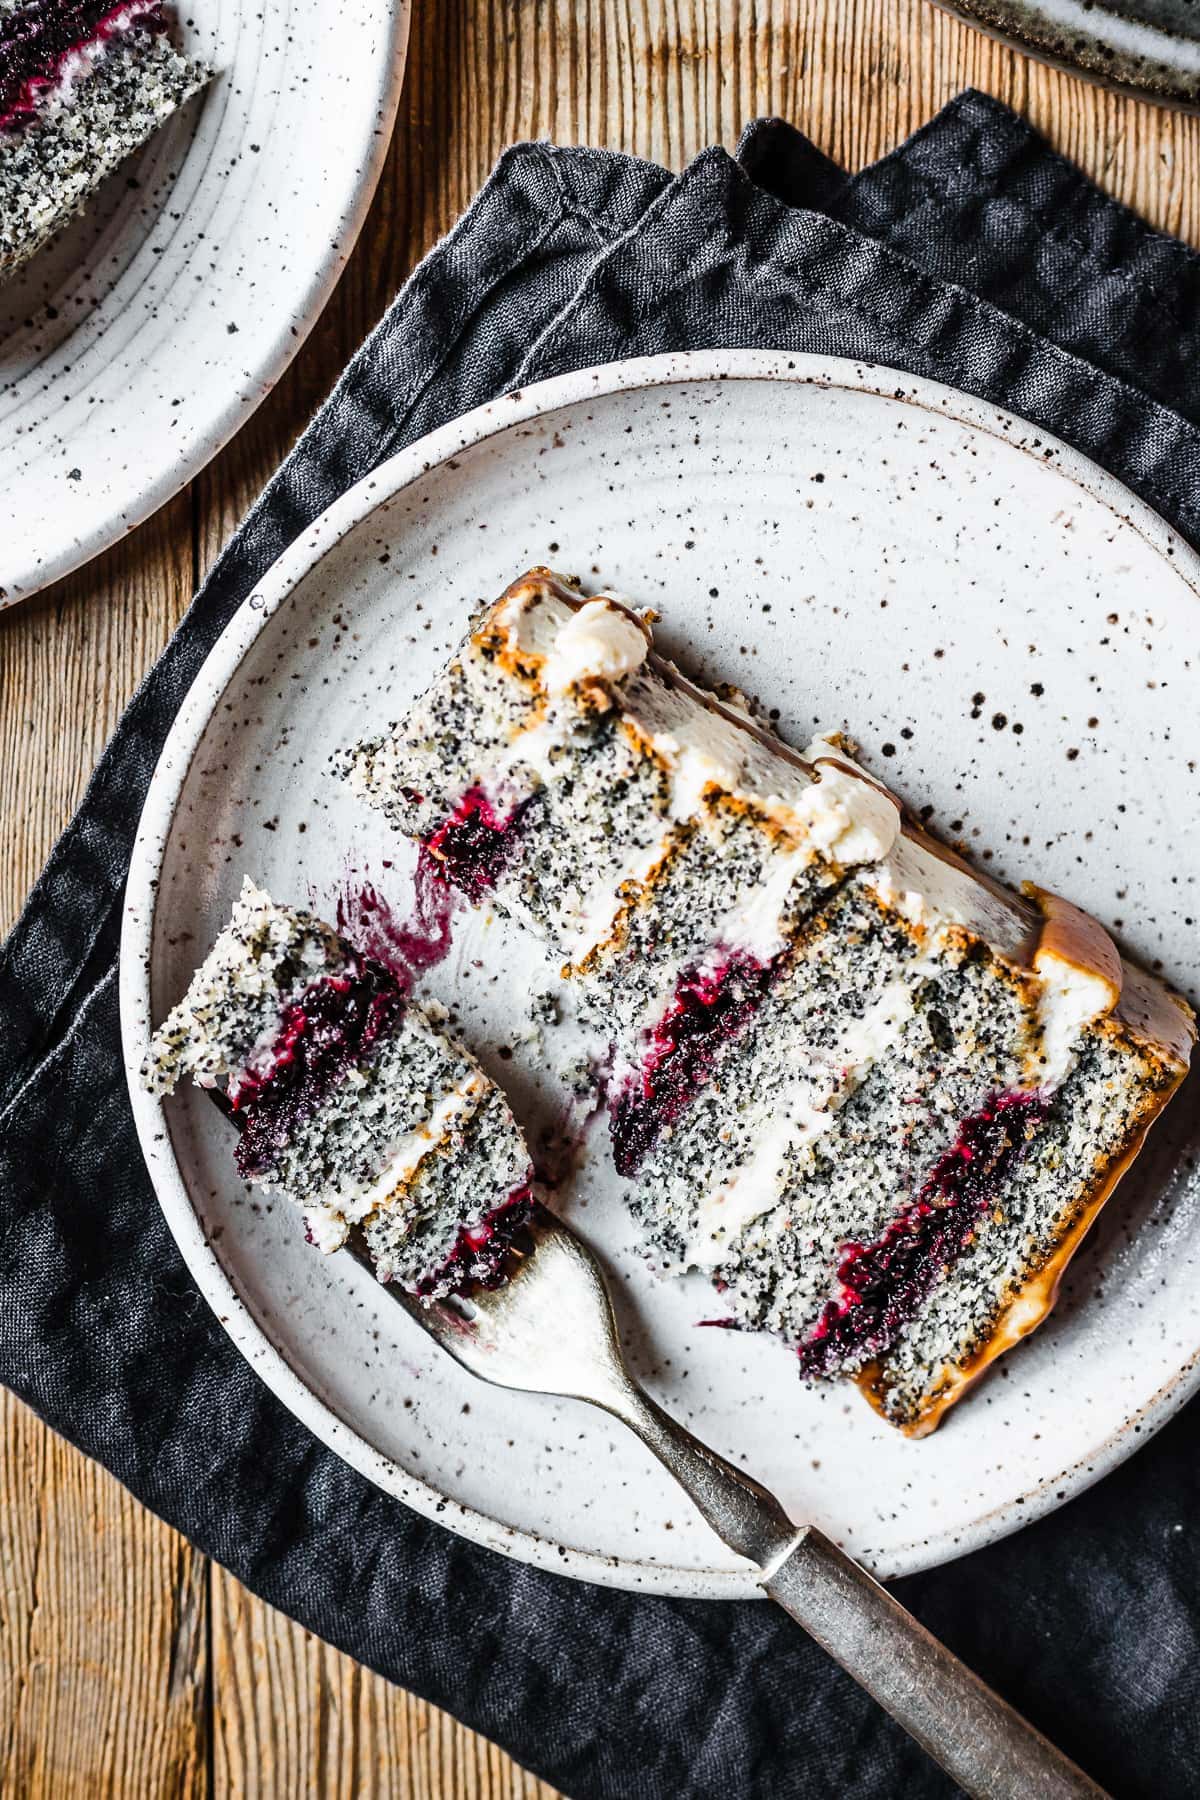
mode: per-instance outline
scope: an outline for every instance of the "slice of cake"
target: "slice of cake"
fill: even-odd
[[[669,1271],[706,1270],[740,1323],[774,1331],[794,1344],[807,1377],[854,1376],[883,1414],[913,1435],[929,1431],[971,1380],[1049,1311],[1063,1266],[1185,1071],[1194,1033],[1185,1003],[1120,957],[1100,926],[1064,902],[1032,890],[1022,898],[984,880],[903,817],[900,803],[828,739],[797,755],[736,704],[700,690],[652,653],[648,625],[609,597],[585,601],[546,571],[533,571],[503,595],[404,719],[341,758],[340,773],[399,830],[420,842],[471,901],[487,901],[537,933],[576,990],[603,1064],[614,1160],[656,1260]]]
[[[108,175],[209,79],[209,72],[183,56],[170,42],[167,10],[161,0],[129,0],[114,6],[110,0],[0,0],[0,279],[9,274],[76,214]]]
[[[466,1050],[443,1032],[439,1010],[412,1002],[405,982],[310,915],[278,905],[247,880],[230,920],[180,1001],[153,1037],[141,1077],[151,1093],[169,1094],[184,1075],[223,1094],[225,1109],[240,1132],[234,1154],[246,1180],[279,1191],[303,1210],[310,1239],[325,1252],[341,1247],[352,1228],[361,1231],[378,1275],[429,1299],[500,1281],[513,1236],[530,1215],[532,1168],[523,1139],[503,1096]]]

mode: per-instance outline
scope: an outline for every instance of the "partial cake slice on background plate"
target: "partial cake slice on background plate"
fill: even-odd
[[[1187,1004],[1120,955],[1096,920],[1032,887],[1021,897],[986,880],[905,818],[900,801],[857,768],[840,739],[819,739],[800,755],[763,727],[740,702],[700,690],[652,652],[649,622],[606,595],[587,601],[547,570],[533,570],[486,612],[435,683],[398,722],[345,752],[339,771],[398,830],[420,842],[467,898],[511,915],[542,939],[589,1021],[609,1116],[613,1156],[655,1261],[669,1274],[702,1269],[719,1287],[735,1324],[770,1330],[795,1345],[807,1377],[852,1376],[884,1416],[913,1436],[930,1431],[971,1381],[1049,1312],[1066,1262],[1186,1071],[1195,1032]]]
[[[430,1300],[500,1280],[513,1236],[530,1216],[532,1170],[524,1140],[505,1099],[468,1052],[444,1032],[441,1009],[412,1001],[405,978],[356,950],[317,917],[279,905],[247,879],[230,919],[180,1001],[154,1035],[141,1075],[148,1092],[168,1095],[185,1076],[218,1092],[239,1134],[234,1156],[246,1181],[279,1192],[302,1209],[311,1241],[326,1252],[341,1248],[352,1230],[360,1231],[378,1275]]]
[[[170,39],[170,12],[160,0],[8,0],[0,0],[0,280],[14,271],[84,206],[103,181],[210,79],[210,71],[182,55]]]

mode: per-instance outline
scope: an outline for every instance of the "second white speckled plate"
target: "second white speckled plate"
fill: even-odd
[[[354,244],[384,160],[399,97],[408,34],[409,0],[199,0],[193,11],[175,6],[181,47],[215,71],[214,80],[109,180],[86,212],[0,288],[0,607],[27,597],[111,545],[179,491],[228,440],[270,391],[312,328]]]
[[[284,899],[330,909],[351,870],[406,907],[411,855],[326,774],[332,749],[402,710],[461,636],[471,609],[529,564],[544,561],[659,608],[664,649],[702,677],[732,679],[777,710],[784,735],[803,743],[817,726],[850,726],[872,768],[1002,878],[1033,876],[1094,909],[1128,949],[1192,990],[1200,872],[1194,772],[1200,761],[1197,559],[1112,478],[1012,417],[932,383],[825,359],[720,352],[591,370],[492,403],[403,452],[337,504],[282,558],[218,643],[179,716],[148,797],[130,877],[122,959],[122,1017],[130,1070],[227,916],[244,871]],[[852,1388],[803,1389],[790,1352],[769,1339],[701,1327],[722,1308],[703,1280],[658,1284],[644,1267],[599,1133],[565,1207],[610,1266],[632,1363],[661,1402],[885,1577],[931,1565],[1016,1528],[1110,1469],[1189,1396],[1198,1379],[1200,1218],[1195,1105],[1179,1099],[1073,1266],[1055,1317],[993,1373],[930,1440],[910,1443],[881,1422]],[[201,1289],[259,1374],[318,1435],[379,1485],[480,1543],[579,1577],[672,1593],[740,1597],[755,1587],[632,1436],[591,1408],[487,1388],[457,1368],[354,1263],[308,1249],[290,1209],[251,1197],[236,1177],[225,1122],[193,1091],[160,1106],[130,1082],[141,1141],[168,1220]],[[526,1120],[555,1111],[564,1092],[554,1031],[539,1044],[526,1025],[537,954],[510,929],[464,911],[451,957],[428,979]]]

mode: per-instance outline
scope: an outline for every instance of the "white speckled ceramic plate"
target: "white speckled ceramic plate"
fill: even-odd
[[[194,8],[175,7],[182,47],[216,70],[215,80],[109,181],[89,210],[0,289],[0,605],[27,597],[110,545],[178,492],[226,442],[270,391],[314,324],[353,246],[383,162],[399,96],[409,20],[409,0],[198,0]]]
[[[1116,89],[1192,108],[1200,104],[1200,33],[1190,0],[937,0],[938,4],[1021,51]]]
[[[122,1013],[130,1070],[222,924],[245,871],[283,899],[330,908],[350,871],[407,906],[411,855],[326,775],[332,749],[405,707],[462,634],[471,608],[541,560],[658,607],[660,643],[701,677],[733,679],[777,710],[784,734],[803,743],[816,725],[852,725],[867,762],[999,876],[1035,876],[1095,909],[1126,946],[1194,991],[1200,836],[1193,827],[1200,738],[1197,559],[1158,519],[1101,471],[1017,420],[942,387],[838,361],[724,352],[630,363],[561,379],[487,405],[399,455],[335,506],[289,550],[225,632],[180,713],[148,797],[129,882],[122,962]],[[985,1542],[1048,1510],[1126,1456],[1195,1386],[1200,1327],[1194,1300],[1200,1244],[1195,1107],[1179,1099],[1072,1268],[1058,1312],[924,1442],[902,1439],[849,1386],[806,1391],[788,1350],[767,1338],[702,1328],[721,1306],[703,1280],[658,1284],[642,1263],[599,1132],[563,1205],[609,1264],[632,1362],[660,1401],[884,1576],[925,1567]],[[195,1091],[154,1103],[130,1081],[141,1141],[168,1220],[203,1292],[260,1375],[318,1435],[381,1486],[467,1536],[524,1559],[594,1580],[684,1594],[743,1596],[755,1589],[633,1437],[591,1408],[484,1387],[446,1358],[355,1263],[308,1249],[290,1209],[251,1198],[235,1176],[227,1125]],[[537,954],[506,926],[463,912],[451,957],[427,979],[529,1122],[562,1104],[555,1031],[539,1045],[525,1028]]]

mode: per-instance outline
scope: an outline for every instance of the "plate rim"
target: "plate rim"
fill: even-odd
[[[124,540],[182,492],[227,446],[271,394],[314,331],[354,251],[391,148],[407,63],[413,0],[375,0],[385,32],[385,51],[379,58],[371,101],[361,108],[362,130],[356,142],[346,147],[345,160],[357,171],[339,213],[336,231],[322,243],[320,253],[297,284],[291,306],[271,305],[280,322],[270,346],[212,408],[211,424],[197,438],[193,455],[180,459],[161,457],[132,500],[113,497],[104,519],[79,538],[58,546],[55,554],[5,573],[0,590],[0,611],[28,601]],[[233,67],[216,71],[216,80],[230,77]]]
[[[1130,17],[1107,5],[1089,5],[1087,0],[1043,0],[1042,6],[1016,4],[1013,0],[930,0],[940,10],[1004,46],[1096,86],[1171,110],[1189,113],[1200,111],[1200,48],[1196,41],[1151,22]]]
[[[151,1030],[149,971],[162,856],[184,784],[208,722],[249,649],[292,592],[342,539],[404,489],[462,452],[550,412],[624,391],[708,381],[763,380],[864,392],[950,418],[1005,442],[1043,466],[1051,449],[1055,467],[1147,540],[1200,600],[1200,557],[1183,536],[1117,478],[1081,452],[1019,415],[949,386],[875,362],[783,351],[717,349],[634,358],[574,371],[494,397],[398,451],[341,496],[288,546],[229,621],[196,675],[168,734],[143,804],[125,888],[119,960],[120,1022],[125,1073],[139,1141],[161,1210],[193,1278],[237,1349],[280,1401],[328,1447],[383,1490],[466,1538],[527,1564],[604,1586],[682,1598],[726,1599],[763,1597],[752,1570],[692,1569],[566,1548],[547,1536],[505,1525],[440,1493],[371,1446],[306,1384],[255,1318],[205,1236],[174,1156],[162,1101],[143,1092],[136,1076]],[[1044,1516],[1101,1479],[1165,1424],[1200,1387],[1200,1344],[1172,1377],[1085,1456],[1023,1495],[983,1514],[965,1529],[913,1539],[890,1557],[883,1573],[887,1580],[941,1566]],[[1038,439],[1036,455],[1020,434]]]

